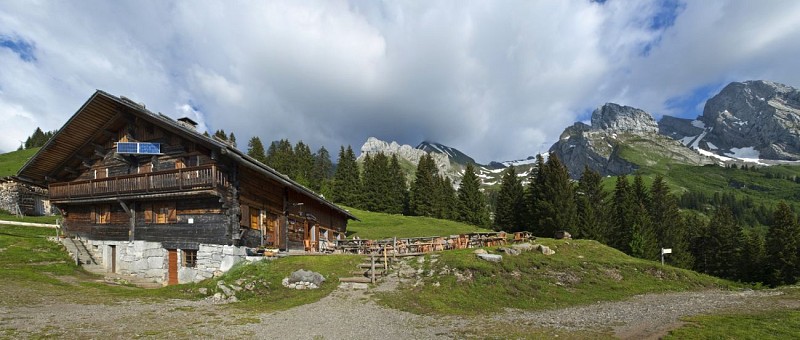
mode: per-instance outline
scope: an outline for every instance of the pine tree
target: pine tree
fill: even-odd
[[[648,191],[645,185],[641,174],[637,172],[634,177],[632,189],[632,192],[635,198],[636,202],[648,208],[650,207],[650,196]]]
[[[280,173],[291,177],[295,172],[295,157],[293,148],[290,142],[286,139],[282,139],[278,141],[273,141],[267,151],[266,157],[267,165],[271,167]]]
[[[314,158],[308,146],[301,141],[298,141],[295,146],[293,152],[294,157],[293,160],[293,165],[292,170],[294,171],[290,175],[294,180],[303,185],[308,186],[310,185],[311,174],[314,163]]]
[[[323,145],[313,156],[313,166],[310,174],[309,185],[311,189],[320,192],[324,183],[330,179],[332,175],[333,165],[329,153]]]
[[[368,155],[364,158],[363,167],[362,186],[363,190],[362,195],[362,202],[361,206],[366,210],[380,212],[386,212],[389,210],[386,198],[389,194],[389,183],[387,180],[389,176],[389,169],[388,158],[384,153],[379,153],[373,156]]]
[[[741,241],[740,239],[741,231],[730,209],[726,206],[719,207],[709,223],[707,229],[707,242],[705,246],[704,265],[706,273],[720,277],[732,279],[738,277],[737,266],[739,261]]]
[[[406,179],[404,172],[399,163],[397,156],[393,154],[389,163],[388,176],[387,182],[388,192],[386,197],[387,205],[387,213],[396,214],[402,214],[406,210],[408,191]]]
[[[338,164],[333,180],[332,186],[331,199],[335,202],[354,207],[358,207],[360,200],[361,184],[359,171],[355,156],[351,147],[349,145],[346,150],[343,146],[340,149]]]
[[[545,163],[541,154],[537,154],[535,166],[530,173],[528,186],[525,192],[526,212],[526,220],[528,221],[525,226],[525,230],[536,233],[543,227],[541,224],[543,212],[539,205],[545,198],[542,190],[546,176],[545,175]],[[553,235],[549,235],[551,238]]]
[[[248,149],[247,154],[251,157],[264,164],[266,164],[266,156],[264,148],[262,143],[259,137],[255,136],[250,139],[248,143]]]
[[[231,132],[228,138],[228,140],[234,148],[237,147],[237,144],[235,136],[233,132]]]
[[[797,216],[792,212],[790,207],[784,202],[780,202],[774,212],[773,223],[766,238],[767,266],[769,283],[774,286],[797,283],[800,278],[800,260],[798,252],[800,252],[800,226],[798,225]]]
[[[535,200],[533,206],[538,210],[534,213],[538,215],[539,226],[533,233],[539,236],[553,237],[556,231],[563,230],[569,231],[573,228],[576,215],[576,210],[573,185],[570,179],[568,171],[555,154],[551,152],[544,166],[544,170],[537,175],[537,189],[539,194],[535,196]]]
[[[225,129],[219,129],[215,131],[214,136],[221,140],[226,141],[228,140],[228,137],[224,130]]]
[[[428,153],[421,157],[416,169],[415,178],[411,185],[409,201],[410,215],[435,217],[434,208],[435,203],[434,201],[435,187],[436,185],[434,177],[438,175],[436,165],[433,159]]]
[[[680,213],[678,206],[677,199],[671,194],[663,176],[657,175],[651,185],[649,199],[650,204],[649,215],[658,243],[657,247],[662,248],[668,248],[672,249],[672,253],[666,259],[670,264],[684,268],[691,268],[693,263],[693,257],[689,248],[689,240],[687,227]]]
[[[597,172],[592,170],[586,165],[578,184],[576,192],[577,221],[575,230],[573,236],[579,238],[592,239],[607,244],[608,242],[608,234],[607,211],[609,206],[608,197],[608,193],[602,189],[602,176]]]
[[[766,279],[766,272],[764,268],[767,264],[765,234],[755,228],[751,228],[745,233],[743,229],[743,242],[740,259],[738,266],[740,272],[737,278],[745,282],[764,282]]]
[[[465,170],[461,183],[458,190],[458,220],[477,226],[484,227],[489,226],[489,216],[485,196],[480,190],[480,181],[476,174],[472,164],[468,163]]]
[[[625,175],[617,176],[611,211],[612,215],[609,219],[609,245],[617,249],[626,253],[630,253],[630,246],[632,238],[632,229],[635,222],[636,213],[638,205],[634,196],[631,191],[630,185]]]
[[[637,204],[634,215],[634,219],[630,228],[630,255],[639,258],[651,260],[657,260],[660,256],[660,251],[654,230],[653,231],[652,224],[644,206],[640,204]]]
[[[436,189],[435,198],[435,217],[442,219],[448,219],[452,220],[456,219],[458,212],[458,202],[455,189],[453,187],[452,183],[448,177],[435,176]]]
[[[501,185],[496,199],[495,208],[494,226],[497,230],[501,230],[513,232],[523,230],[525,205],[524,196],[524,189],[518,177],[514,166],[511,166],[505,170],[501,181]]]

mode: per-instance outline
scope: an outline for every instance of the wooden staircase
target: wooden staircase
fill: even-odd
[[[387,275],[388,275],[393,263],[398,260],[391,256],[372,254],[372,255],[363,257],[364,260],[357,266],[358,270],[351,272],[352,277],[345,277],[339,278],[339,282],[364,283],[370,283],[374,284]]]

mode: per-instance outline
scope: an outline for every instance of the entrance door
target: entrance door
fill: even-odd
[[[111,273],[116,273],[116,266],[117,258],[116,245],[112,245],[110,246],[111,258]]]
[[[174,285],[178,284],[178,255],[176,249],[168,249],[168,285]]]

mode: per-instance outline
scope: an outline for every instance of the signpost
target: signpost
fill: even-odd
[[[666,254],[670,254],[672,253],[672,249],[670,248],[662,248],[661,251],[661,261],[663,266],[664,264],[664,255]]]

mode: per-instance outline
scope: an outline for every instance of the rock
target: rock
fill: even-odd
[[[203,295],[207,295],[208,293],[208,289],[204,287],[202,287],[198,289],[198,292]]]
[[[222,281],[218,281],[217,286],[222,292],[225,296],[231,296],[235,294],[235,293],[232,289],[225,285],[226,284]]]
[[[561,231],[556,231],[554,236],[556,240],[557,239],[571,239],[571,234],[568,232],[564,230],[559,230]]]
[[[288,277],[283,279],[282,280],[281,282],[284,287],[288,287],[289,283],[289,279]]]
[[[652,133],[654,134],[658,132],[658,125],[652,116],[648,113],[642,110],[628,106],[623,106],[612,103],[607,103],[593,112],[591,118],[591,124],[592,128],[618,133],[626,132],[643,133]]]
[[[490,254],[477,254],[478,257],[484,260],[491,262],[501,262],[502,260],[502,255]]]
[[[238,298],[235,296],[230,296],[227,300],[227,302],[231,303],[238,302]]]
[[[250,282],[245,284],[244,289],[246,289],[248,291],[252,291],[255,287],[255,282]]]
[[[235,291],[237,291],[237,292],[242,290],[243,288],[241,286],[235,285],[231,285],[230,288],[231,288]]]
[[[340,289],[355,290],[365,290],[369,288],[368,284],[364,283],[341,283],[338,288]]]
[[[503,252],[509,255],[513,256],[517,256],[521,254],[521,251],[517,249],[501,247],[502,248],[498,248],[499,253],[500,252]]]
[[[449,177],[453,183],[460,182],[460,177],[456,177],[457,173],[452,167],[450,158],[445,153],[432,152],[428,153],[427,151],[420,148],[415,148],[409,145],[400,145],[394,141],[390,143],[378,139],[374,137],[369,137],[366,142],[362,145],[358,161],[362,161],[367,155],[374,156],[380,152],[387,156],[397,155],[398,159],[408,161],[415,165],[419,163],[420,158],[424,155],[429,154],[433,159],[441,176],[445,176]],[[424,147],[421,143],[420,147]]]
[[[528,243],[522,243],[518,244],[515,244],[511,246],[512,248],[517,250],[521,252],[534,250],[534,246],[532,244]]]
[[[484,254],[488,254],[488,252],[484,249],[477,249],[472,252],[477,255]]]
[[[440,287],[440,282],[436,281],[438,282],[433,283],[432,285],[435,287]]]
[[[294,272],[290,275],[289,279],[289,283],[298,282],[309,282],[313,283],[319,287],[326,279],[320,274],[315,272],[309,271],[302,269],[299,270]]]
[[[546,246],[542,245],[539,248],[542,254],[549,256],[555,254],[555,251]]]

